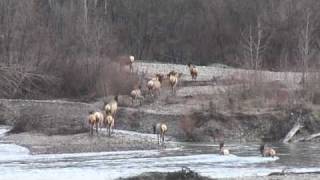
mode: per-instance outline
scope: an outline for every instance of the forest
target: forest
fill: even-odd
[[[233,67],[258,70],[310,72],[319,70],[320,26],[320,1],[315,0],[184,0],[53,0],[0,0],[0,98],[46,98],[96,96],[97,84],[102,81],[112,81],[110,76],[116,73],[110,66],[110,62],[119,55],[128,54],[133,55],[139,60],[184,64],[191,62],[197,65],[225,64]]]

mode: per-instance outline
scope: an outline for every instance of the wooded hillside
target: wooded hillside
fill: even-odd
[[[316,0],[172,0],[32,0],[25,1],[16,0],[0,0],[0,97],[24,97],[35,98],[40,94],[54,96],[80,96],[89,93],[103,79],[107,78],[105,67],[109,67],[108,62],[118,55],[127,54],[133,54],[137,59],[152,60],[174,63],[183,63],[192,62],[199,65],[206,65],[214,63],[221,63],[237,67],[255,69],[265,69],[281,71],[310,71],[319,68],[320,28],[320,1]]]

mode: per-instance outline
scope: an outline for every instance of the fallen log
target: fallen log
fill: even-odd
[[[300,138],[295,140],[294,142],[295,142],[310,141],[315,138],[320,137],[320,133],[315,133],[317,134],[313,134],[307,137]]]
[[[292,129],[288,132],[286,136],[283,140],[283,143],[288,143],[298,131],[302,128],[303,128],[303,124],[302,126],[299,122],[296,122]]]

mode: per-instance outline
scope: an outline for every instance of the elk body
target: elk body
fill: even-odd
[[[114,99],[107,104],[105,105],[105,109],[106,115],[113,115],[111,116],[115,117],[118,107],[118,96],[115,96]]]
[[[158,123],[153,125],[153,130],[154,134],[157,134],[157,138],[159,146],[161,144],[164,144],[164,139],[165,133],[166,133],[168,129],[166,124],[162,123]]]
[[[260,146],[260,152],[263,157],[274,157],[276,155],[276,151],[272,148],[270,147],[266,147],[265,144],[264,144]]]
[[[107,126],[107,132],[109,136],[111,136],[111,132],[113,132],[114,124],[114,117],[113,119],[112,115],[109,114],[109,116],[108,114],[104,120],[104,124],[106,128]]]
[[[141,106],[141,103],[144,98],[142,95],[141,86],[140,86],[136,89],[132,90],[130,94],[132,101],[132,105],[134,104],[134,100],[138,100]]]
[[[153,78],[147,82],[147,87],[149,91],[149,92],[152,96],[159,95],[160,95],[161,83],[162,83],[163,75],[159,74],[156,74],[156,77]]]
[[[195,67],[196,66],[190,63],[189,62],[187,66],[189,67],[190,74],[192,78],[192,80],[196,80],[198,75],[198,69]]]
[[[125,67],[128,67],[129,65],[130,71],[131,72],[133,72],[133,64],[135,60],[134,56],[130,55],[121,55],[123,56],[119,56],[114,59],[119,63],[120,67],[120,70]]]
[[[182,73],[178,73],[174,71],[172,71],[168,73],[167,76],[169,78],[169,82],[172,90],[173,95],[176,91],[176,87],[178,83],[179,78],[182,76]]]
[[[224,143],[222,143],[224,142],[220,143],[219,148],[220,154],[223,155],[229,155],[230,153],[229,149],[228,149],[224,147]]]
[[[90,135],[93,135],[93,129],[95,125],[96,128],[96,133],[98,134],[99,123],[102,121],[103,121],[104,117],[102,113],[100,112],[96,112],[90,111],[92,112],[89,112],[88,122],[90,127]]]

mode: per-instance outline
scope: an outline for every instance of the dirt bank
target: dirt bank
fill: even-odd
[[[3,141],[7,143],[14,143],[25,147],[29,149],[32,154],[49,154],[70,153],[93,152],[119,151],[132,150],[145,150],[163,148],[168,148],[177,147],[172,138],[168,137],[166,139],[166,144],[163,146],[158,146],[156,137],[152,134],[144,134],[127,131],[117,131],[117,129],[111,137],[106,136],[105,131],[101,132],[99,135],[89,136],[88,133],[82,133],[71,135],[56,135],[48,136],[44,134],[38,133],[33,133],[27,132],[16,134],[10,134],[1,138],[0,141]]]
[[[144,173],[138,176],[127,178],[122,178],[118,180],[178,180],[176,179],[183,180],[195,180],[193,179],[200,180],[209,180],[212,178],[203,177],[199,175],[185,175],[185,173],[181,173],[179,170],[179,172],[167,173]],[[307,174],[296,174],[281,176],[282,175],[274,176],[263,176],[247,177],[227,178],[221,178],[221,180],[272,180],[319,180],[320,176],[319,174],[309,174],[305,173]]]
[[[135,131],[143,133],[152,133],[152,124],[159,122],[165,122],[168,126],[168,130],[167,134],[181,140],[206,141],[211,141],[217,138],[223,138],[227,140],[257,141],[263,139],[277,140],[283,137],[290,129],[294,123],[294,119],[289,119],[287,110],[283,109],[264,109],[245,111],[215,111],[207,107],[203,108],[201,104],[197,104],[191,112],[188,106],[193,106],[195,102],[204,103],[205,100],[200,97],[196,99],[180,98],[176,97],[174,103],[166,104],[165,100],[160,99],[152,103],[136,107],[120,107],[115,124],[116,129]],[[64,101],[44,101],[22,100],[0,100],[0,103],[5,124],[14,126],[14,133],[27,132],[31,132],[38,133],[50,136],[55,135],[70,135],[88,132],[87,116],[89,110],[100,110],[103,105],[102,101],[95,102],[90,104]],[[314,118],[309,121],[314,124],[309,127],[315,129],[320,124]]]
[[[89,152],[123,150],[131,150],[154,149],[158,148],[154,135],[142,136],[135,134],[116,131],[112,138],[104,136],[88,136],[88,127],[86,120],[88,109],[97,109],[104,104],[100,101],[92,104],[69,102],[62,102],[56,103],[49,101],[36,101],[16,100],[12,101],[4,100],[0,100],[0,102],[17,116],[5,124],[16,126],[20,132],[10,134],[4,138],[4,141],[18,144],[29,148],[34,153],[58,153]],[[163,101],[157,101],[150,105],[144,105],[136,107],[121,107],[116,118],[116,129],[128,130],[143,133],[152,133],[152,124],[159,122],[165,122],[168,126],[168,130],[167,135],[173,137],[179,141],[218,141],[222,140],[229,141],[259,141],[263,139],[269,141],[274,141],[279,140],[284,137],[294,124],[296,119],[288,117],[292,113],[296,113],[293,109],[289,111],[285,109],[264,109],[245,111],[214,111],[210,109],[183,114],[183,108],[178,108],[174,111],[167,107],[173,107],[180,104],[171,104],[166,107],[162,106]],[[315,111],[305,110],[303,114],[305,124],[305,128],[298,133],[302,136],[317,132],[319,128],[319,118]],[[37,114],[35,122],[27,112],[32,111]],[[64,114],[52,113],[57,112],[56,108],[61,109]],[[186,102],[183,104],[188,107],[189,100],[181,100]]]

